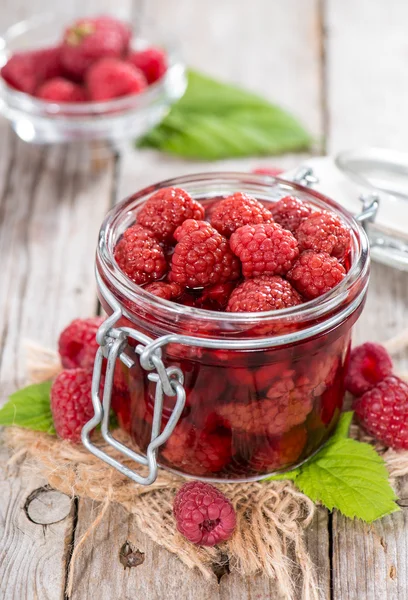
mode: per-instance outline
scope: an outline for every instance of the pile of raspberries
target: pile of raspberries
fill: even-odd
[[[153,46],[142,50],[132,50],[131,45],[132,32],[129,25],[110,16],[101,16],[94,18],[84,18],[78,20],[66,29],[59,45],[31,51],[23,51],[13,54],[1,71],[2,77],[11,87],[46,101],[69,103],[93,101],[105,101],[124,96],[138,94],[162,77],[167,69],[167,57],[164,51]]]
[[[342,281],[346,275],[351,246],[351,231],[332,211],[317,210],[293,196],[287,196],[267,208],[255,198],[239,192],[213,203],[206,212],[204,206],[194,199],[183,189],[171,187],[161,189],[152,195],[135,215],[135,223],[125,231],[115,248],[115,259],[121,270],[134,282],[156,296],[183,304],[200,308],[230,312],[253,312],[277,310],[294,306],[323,295]]]

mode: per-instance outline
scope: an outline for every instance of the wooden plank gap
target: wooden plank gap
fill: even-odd
[[[66,561],[65,570],[64,593],[64,600],[69,600],[68,589],[68,585],[72,556],[74,551],[75,545],[75,540],[78,521],[78,515],[79,501],[76,496],[73,501],[72,518],[72,528],[66,538],[65,543],[65,551]]]
[[[320,75],[320,94],[321,110],[322,136],[320,144],[320,149],[322,154],[327,154],[327,141],[330,131],[330,119],[328,105],[328,68],[327,61],[328,43],[327,45],[328,33],[326,15],[326,4],[327,0],[317,0],[317,13],[319,41]]]

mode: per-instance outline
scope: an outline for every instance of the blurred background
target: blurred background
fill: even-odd
[[[403,0],[308,0],[221,0],[117,0],[54,2],[50,0],[2,0],[0,10],[0,25],[3,30],[15,21],[43,11],[51,11],[67,18],[107,12],[130,19],[136,29],[149,37],[153,31],[176,38],[186,64],[226,81],[239,83],[290,110],[303,124],[315,138],[314,152],[332,152],[359,145],[380,145],[404,149],[406,134],[405,108],[408,98],[408,89],[404,77],[408,56],[408,41],[405,28],[408,17],[408,3]]]

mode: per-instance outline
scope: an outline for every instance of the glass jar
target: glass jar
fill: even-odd
[[[352,327],[363,309],[369,277],[369,257],[367,237],[361,225],[339,205],[321,194],[295,183],[276,178],[240,173],[207,173],[168,180],[142,190],[115,207],[107,216],[101,228],[96,260],[96,267],[100,300],[109,317],[97,334],[101,346],[96,363],[94,389],[98,389],[103,357],[108,357],[103,404],[96,391],[94,395],[95,417],[84,429],[83,441],[90,450],[141,483],[150,483],[156,476],[156,458],[159,465],[185,475],[216,481],[249,481],[294,468],[320,449],[334,430],[343,404],[345,372],[348,360]],[[123,232],[134,223],[136,211],[156,189],[170,186],[181,187],[208,208],[214,201],[237,191],[248,193],[267,205],[290,193],[320,209],[332,210],[350,227],[352,236],[347,275],[337,287],[317,299],[284,310],[254,313],[228,313],[200,309],[160,299],[130,281],[114,262],[114,248]],[[89,433],[100,420],[104,438],[127,456],[151,468],[145,479],[99,450],[90,442]],[[109,396],[122,428],[129,432],[141,455],[114,440],[108,430]]]

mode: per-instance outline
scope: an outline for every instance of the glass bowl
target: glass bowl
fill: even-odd
[[[128,96],[104,102],[62,103],[47,102],[12,88],[0,77],[0,110],[10,122],[17,135],[26,142],[39,143],[57,143],[99,140],[113,141],[141,137],[163,119],[172,104],[182,96],[186,88],[185,66],[180,61],[172,44],[165,43],[161,40],[145,40],[137,38],[132,41],[132,48],[140,49],[152,44],[163,47],[167,53],[169,64],[167,72],[159,81],[149,86],[147,90],[137,95]],[[12,54],[17,51],[37,49],[57,44],[67,23],[52,14],[42,14],[11,26],[0,39],[0,68],[4,65]]]
[[[342,407],[352,328],[364,306],[369,276],[369,254],[367,237],[360,224],[337,203],[314,191],[281,179],[241,173],[208,173],[176,178],[146,188],[119,204],[108,214],[101,228],[96,259],[99,298],[109,318],[96,338],[105,347],[104,356],[108,356],[113,389],[111,403],[122,427],[129,432],[135,444],[147,458],[133,454],[122,445],[119,449],[127,456],[150,467],[150,479],[140,481],[131,471],[121,471],[145,484],[154,480],[155,456],[151,449],[156,449],[158,464],[183,475],[218,481],[248,481],[293,468],[315,453],[330,437],[337,423]],[[333,211],[351,229],[352,239],[348,273],[342,282],[323,296],[297,306],[281,310],[252,313],[226,313],[196,308],[158,298],[134,283],[119,269],[114,257],[115,247],[123,232],[134,223],[136,213],[154,191],[167,186],[181,187],[208,208],[221,197],[240,191],[256,197],[267,206],[288,194],[294,194],[315,208]],[[158,351],[165,367],[171,372],[182,374],[185,402],[178,411],[179,395],[166,395],[157,414],[157,378],[147,372],[153,368],[147,358]],[[117,364],[113,375],[114,357],[107,350],[122,339],[128,344]],[[104,460],[105,456],[89,443],[87,434],[98,421],[92,420],[83,435],[84,444]],[[104,393],[103,403],[105,414],[109,414],[108,396]],[[111,444],[112,439],[102,425],[102,433]],[[99,401],[93,398],[97,413]],[[156,437],[160,429],[163,438]]]

